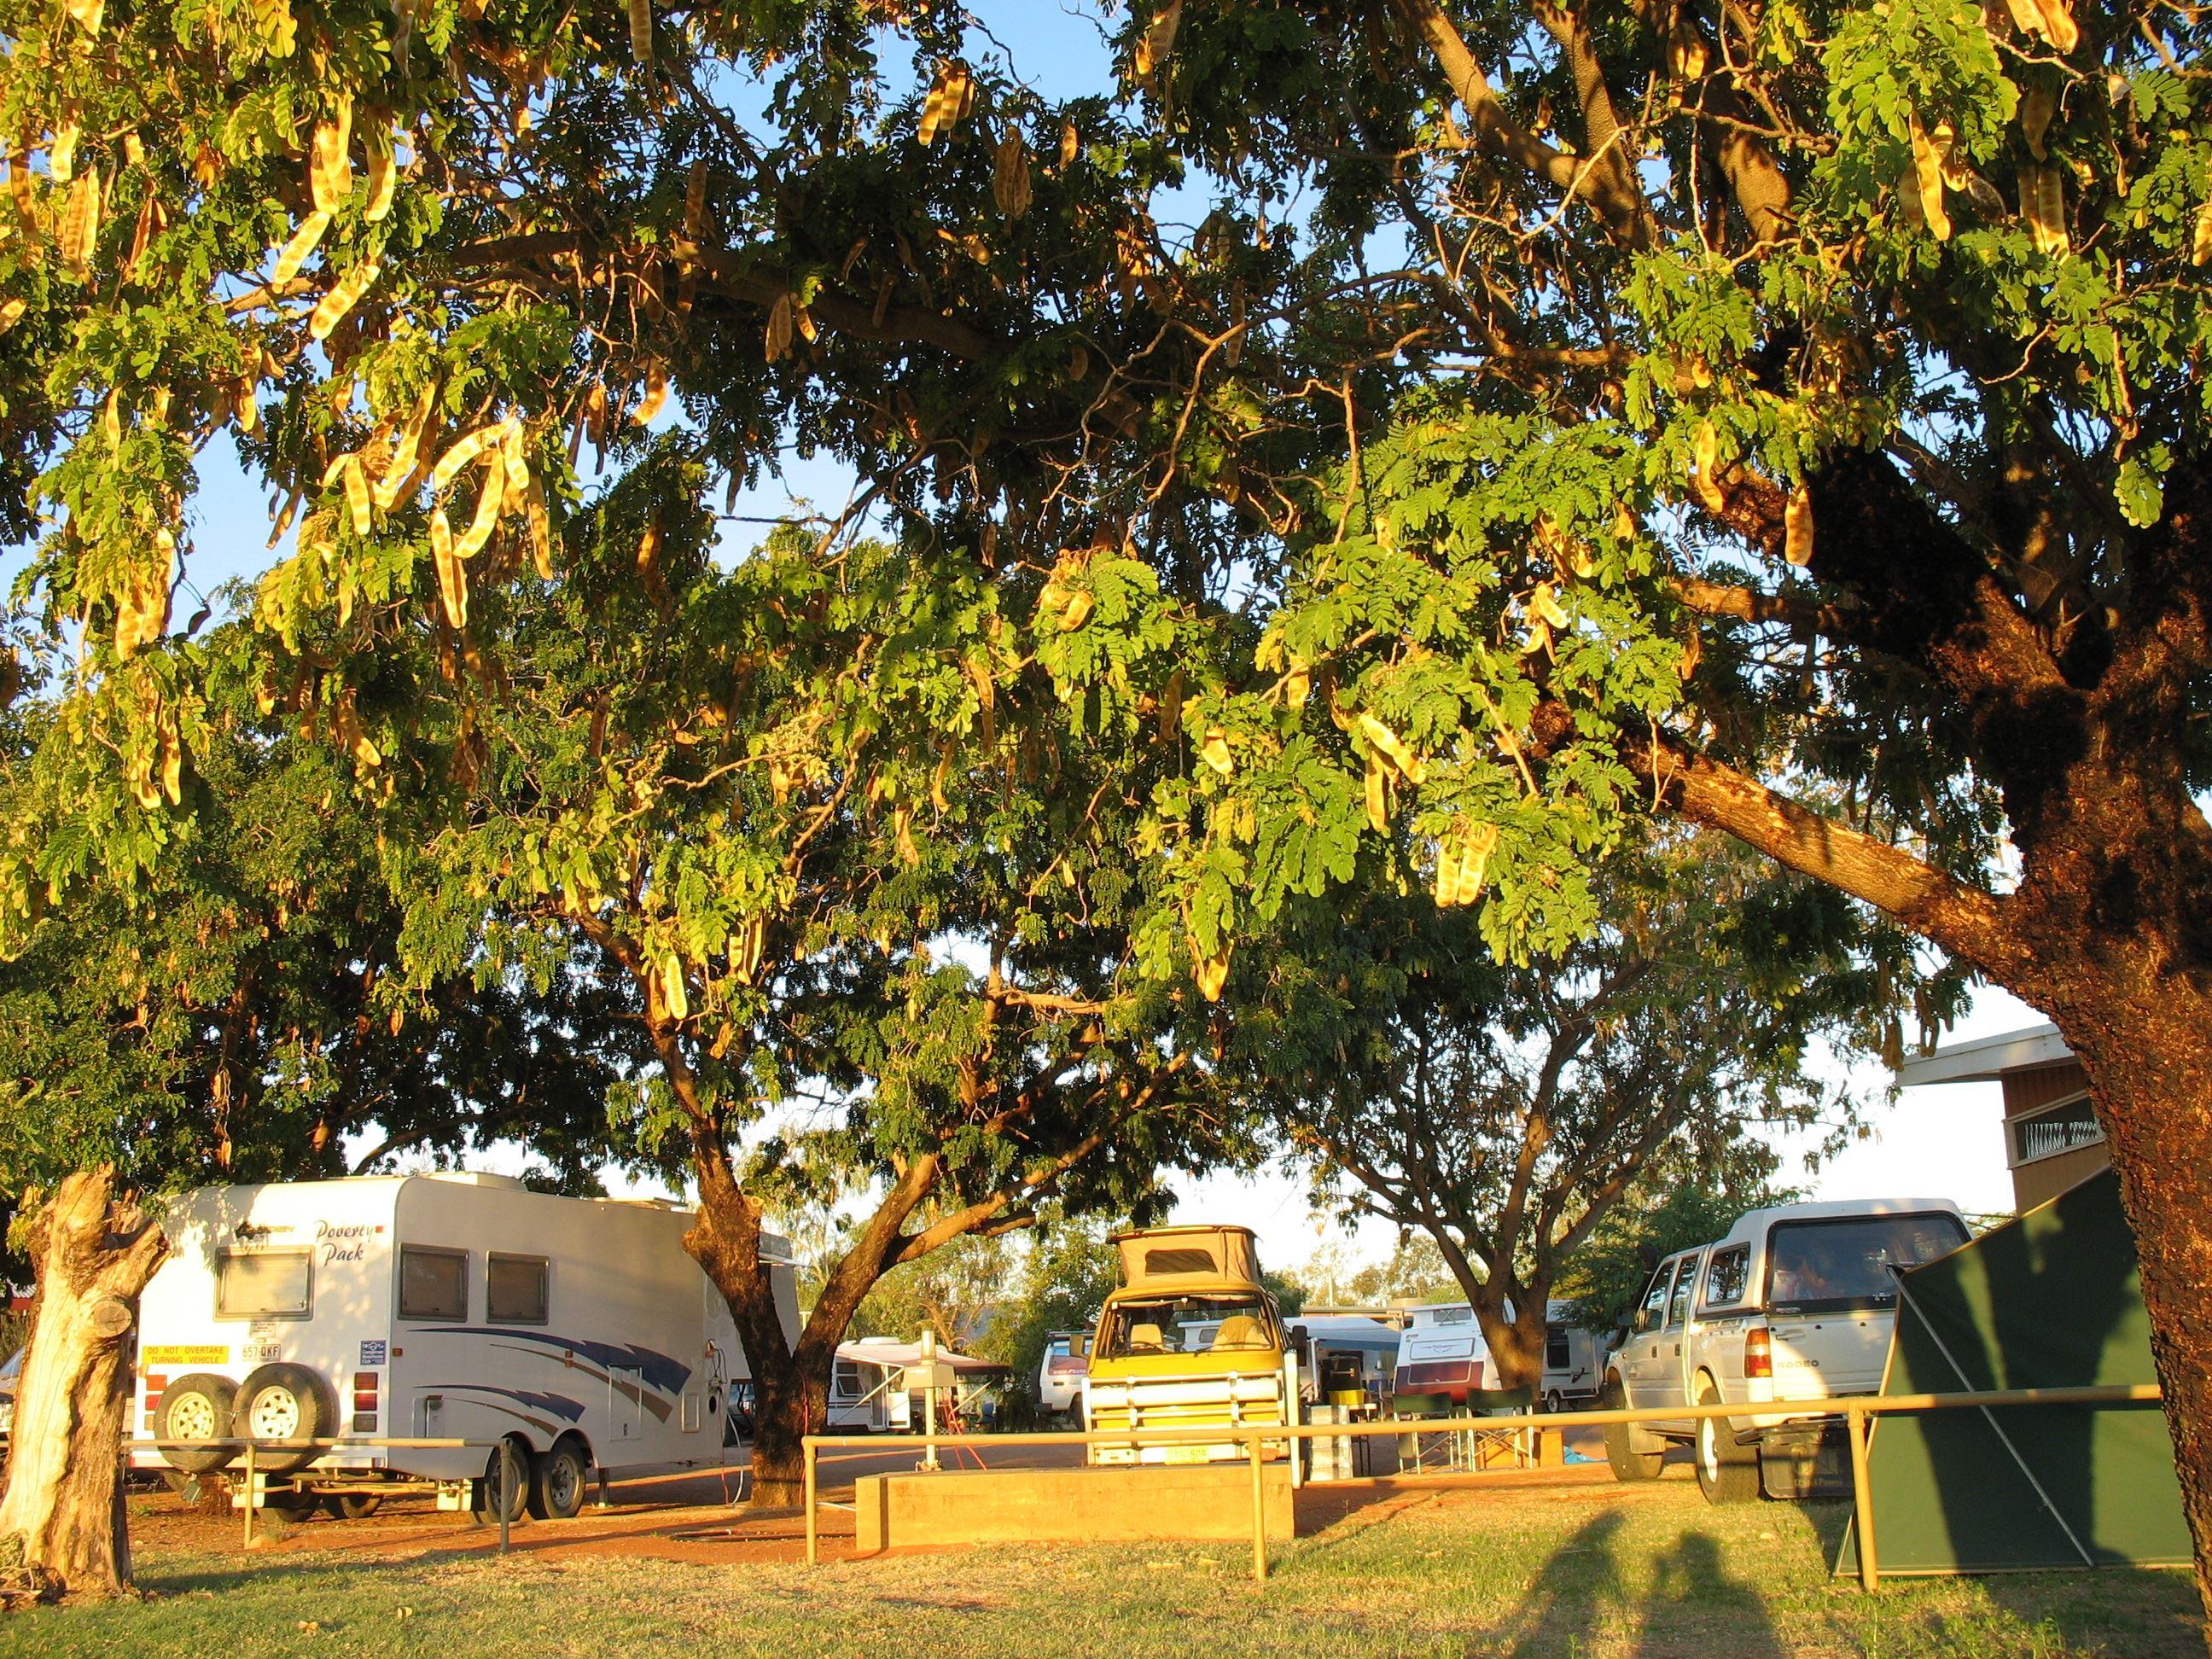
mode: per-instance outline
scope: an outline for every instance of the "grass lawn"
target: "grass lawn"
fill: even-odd
[[[2106,1656],[2123,1659],[2203,1655],[2192,1583],[2186,1573],[2127,1571],[1894,1583],[1870,1599],[1826,1573],[1843,1506],[1709,1508],[1687,1481],[1645,1487],[1509,1494],[1426,1492],[1386,1513],[1371,1510],[1278,1552],[1276,1577],[1255,1592],[1244,1550],[1227,1546],[976,1549],[823,1565],[703,1565],[652,1559],[425,1556],[400,1562],[343,1554],[142,1556],[146,1603],[23,1613],[0,1619],[0,1656],[186,1656],[188,1659],[257,1659],[289,1654],[366,1656],[764,1654],[832,1659],[864,1653],[924,1653],[944,1659],[1027,1655],[1393,1655],[1636,1656],[1638,1659],[1767,1659],[1782,1655]]]

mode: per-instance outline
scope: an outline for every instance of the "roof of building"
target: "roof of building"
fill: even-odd
[[[2065,1061],[2074,1057],[2055,1025],[2047,1023],[2024,1029],[1942,1047],[1927,1054],[1909,1059],[1898,1068],[1898,1079],[1903,1086],[1992,1081],[2008,1072]]]

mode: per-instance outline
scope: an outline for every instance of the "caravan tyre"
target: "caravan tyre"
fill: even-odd
[[[173,1379],[165,1389],[155,1425],[156,1437],[163,1440],[193,1441],[228,1439],[233,1433],[234,1383],[228,1378],[213,1373],[190,1373]],[[161,1454],[172,1468],[191,1475],[211,1472],[228,1466],[238,1455],[234,1448],[214,1445],[165,1447]]]
[[[480,1523],[495,1524],[503,1517],[510,1522],[520,1520],[526,1515],[532,1481],[532,1455],[526,1443],[515,1436],[493,1449],[488,1461],[485,1476],[472,1483],[472,1513]]]
[[[528,1503],[529,1512],[534,1518],[566,1520],[575,1517],[583,1506],[588,1475],[587,1461],[579,1441],[565,1437],[546,1452],[532,1459]]]
[[[327,1494],[325,1502],[333,1519],[350,1521],[363,1520],[374,1516],[380,1508],[383,1500],[381,1494],[366,1492]]]
[[[309,1440],[327,1437],[334,1431],[337,1420],[334,1398],[327,1384],[312,1370],[286,1362],[259,1366],[240,1384],[235,1398],[231,1431],[234,1437],[259,1441]],[[313,1447],[256,1452],[257,1470],[274,1475],[295,1472],[310,1465],[321,1453]]]

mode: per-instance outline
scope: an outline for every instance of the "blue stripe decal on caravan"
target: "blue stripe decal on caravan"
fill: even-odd
[[[541,1332],[504,1327],[430,1327],[427,1329],[441,1333],[495,1336],[509,1340],[538,1343],[553,1349],[574,1352],[605,1367],[635,1370],[652,1387],[672,1395],[679,1393],[692,1373],[690,1369],[672,1357],[633,1345],[615,1345]]]

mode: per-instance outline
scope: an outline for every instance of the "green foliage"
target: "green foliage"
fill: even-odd
[[[1674,1252],[1718,1239],[1748,1210],[1793,1201],[1799,1193],[1771,1183],[1771,1171],[1741,1164],[1700,1171],[1698,1178],[1643,1182],[1605,1218],[1567,1261],[1555,1287],[1556,1294],[1576,1300],[1579,1322],[1595,1332],[1611,1332],[1625,1323],[1632,1313],[1635,1299],[1658,1262]]]

